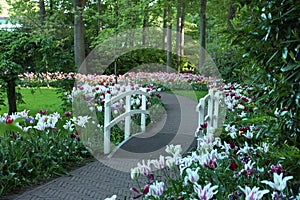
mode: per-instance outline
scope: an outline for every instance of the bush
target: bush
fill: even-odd
[[[116,64],[117,66],[117,74],[120,75],[124,74],[128,72],[136,67],[143,66],[142,71],[143,72],[157,72],[161,70],[161,66],[166,65],[167,61],[167,53],[168,52],[157,49],[146,48],[148,49],[138,49],[128,53],[126,53],[119,57]],[[182,57],[180,62],[181,68],[181,72],[186,73],[190,72],[195,73],[196,73],[196,67],[189,62],[188,60],[183,57]],[[105,71],[104,74],[114,74],[114,63],[111,63]],[[172,65],[171,65],[174,70],[177,71],[177,65],[176,56],[174,53],[172,56]],[[158,66],[156,69],[156,65]]]

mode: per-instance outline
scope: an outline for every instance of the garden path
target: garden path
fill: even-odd
[[[9,199],[27,200],[31,199],[38,200],[46,199],[79,200],[98,199],[102,200],[115,194],[122,200],[126,194],[128,199],[137,193],[130,191],[130,187],[137,186],[136,182],[130,179],[130,169],[143,159],[154,159],[158,158],[160,154],[165,154],[164,150],[167,144],[181,144],[185,153],[190,148],[195,146],[194,133],[197,127],[197,112],[195,111],[197,102],[184,97],[171,94],[162,93],[162,101],[164,102],[166,111],[163,118],[153,127],[142,134],[138,134],[132,137],[118,149],[109,155],[94,162],[88,164],[71,172],[69,176],[60,177],[45,184],[24,192],[23,194],[15,195],[8,198]]]

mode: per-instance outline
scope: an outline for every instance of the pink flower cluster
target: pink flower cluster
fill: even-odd
[[[53,82],[63,80],[74,80],[79,83],[99,84],[102,85],[114,83],[128,84],[129,83],[156,83],[161,84],[170,89],[184,89],[189,88],[192,83],[198,84],[202,84],[210,86],[217,85],[221,81],[211,77],[206,77],[199,75],[188,73],[176,73],[154,72],[150,73],[146,72],[137,72],[139,73],[131,72],[119,76],[111,75],[84,74],[71,72],[69,73],[58,72],[50,73],[51,72],[44,73],[40,73],[26,72],[26,73],[19,75],[20,80],[31,82]]]
[[[67,95],[71,102],[75,103],[86,102],[88,105],[90,112],[95,110],[100,112],[104,112],[105,95],[110,94],[112,98],[125,91],[132,91],[139,90],[143,88],[141,84],[132,84],[134,83],[124,85],[120,84],[115,84],[109,75],[105,80],[103,76],[100,83],[96,84],[97,83],[91,84],[90,82],[86,83],[78,84],[77,87],[74,87],[72,93]],[[125,104],[124,99],[120,99],[118,102],[114,103],[111,107],[114,113],[112,114],[122,114],[125,110]],[[133,95],[131,98],[131,105],[133,109],[140,109],[142,102],[142,95]],[[151,84],[146,86],[146,91],[151,97],[156,96],[160,99],[160,93],[159,95],[160,88],[155,87]],[[147,108],[152,106],[148,98],[146,104]]]
[[[66,79],[70,80],[75,78],[76,74],[74,72],[66,73],[61,72],[49,73],[51,72],[44,73],[40,73],[26,72],[26,73],[19,75],[20,80],[25,80],[29,82],[32,81],[56,81]]]
[[[181,74],[176,73],[156,72],[149,73],[147,72],[129,72],[122,76],[120,76],[120,80],[123,80],[128,82],[143,83],[147,82],[150,83],[155,83],[160,84],[167,88],[172,89],[189,89],[191,84],[201,84],[209,86],[212,86],[217,84],[221,81],[211,77],[207,77],[199,75],[188,73],[179,73]]]

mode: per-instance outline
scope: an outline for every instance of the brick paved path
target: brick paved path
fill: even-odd
[[[116,194],[119,199],[124,199],[124,195],[129,199],[135,194],[128,189],[133,186],[137,186],[135,181],[131,180],[130,175],[130,169],[143,159],[156,158],[161,154],[165,154],[164,149],[167,144],[182,144],[185,151],[190,147],[194,137],[194,133],[197,127],[197,123],[196,102],[186,98],[169,94],[163,93],[162,98],[166,108],[166,113],[163,119],[154,127],[149,130],[145,133],[135,136],[131,138],[117,150],[107,157],[102,158],[98,161],[90,163],[85,166],[70,172],[70,176],[64,176],[53,180],[46,184],[24,192],[25,193],[9,198],[10,199],[28,200],[31,199],[37,200],[42,199],[80,200],[97,199],[101,200]]]

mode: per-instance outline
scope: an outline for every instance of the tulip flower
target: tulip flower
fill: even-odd
[[[245,200],[258,200],[262,199],[263,195],[267,194],[268,192],[269,194],[269,190],[259,190],[259,187],[254,186],[252,189],[250,187],[246,186],[244,187],[246,188],[242,188],[240,185],[239,187],[244,193],[246,195]]]
[[[277,173],[273,173],[273,181],[275,182],[273,182],[266,180],[260,181],[263,183],[268,185],[275,190],[282,191],[286,188],[287,182],[288,180],[293,179],[293,176],[288,176],[283,178],[283,174],[282,172],[279,176]]]
[[[160,182],[156,181],[156,182],[151,185],[150,184],[149,191],[149,195],[152,195],[154,197],[159,197],[163,194],[164,188],[164,182]]]
[[[202,188],[202,186],[197,184],[196,182],[194,185],[194,190],[197,194],[199,199],[202,200],[207,200],[212,199],[215,194],[218,193],[218,190],[215,190],[219,187],[217,186],[212,186],[211,188],[211,183],[209,183]]]

